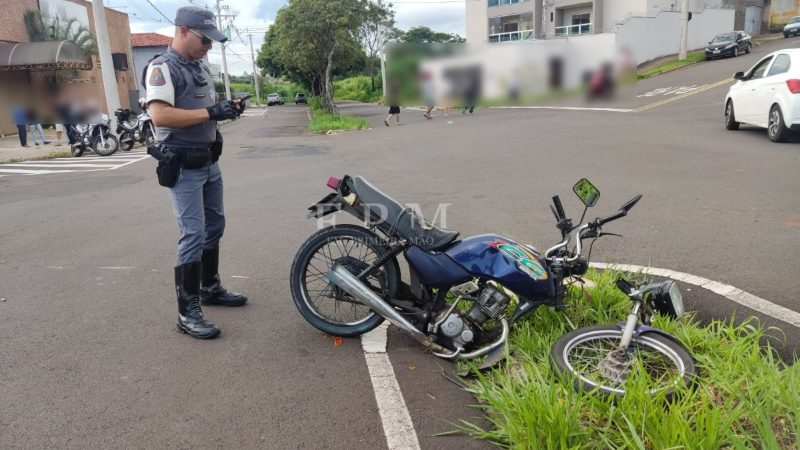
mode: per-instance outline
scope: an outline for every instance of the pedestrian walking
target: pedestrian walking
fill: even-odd
[[[27,142],[27,117],[26,112],[21,106],[17,105],[12,108],[12,118],[17,128],[19,140],[22,147],[28,147]]]
[[[43,145],[49,144],[51,142],[46,141],[44,133],[43,128],[40,122],[37,114],[34,108],[28,108],[27,113],[27,121],[31,131],[31,139],[35,146],[39,146],[37,139],[38,136]]]
[[[389,103],[390,105],[389,114],[385,120],[384,119],[384,123],[387,127],[391,126],[388,124],[392,117],[395,117],[397,126],[402,125],[400,122],[399,90],[399,83],[397,79],[392,79],[389,85]]]
[[[237,118],[243,111],[245,104],[238,99],[230,101],[218,101],[211,72],[201,59],[211,50],[213,40],[222,43],[228,39],[215,27],[214,13],[198,7],[182,7],[176,12],[174,40],[167,51],[153,59],[149,64],[143,81],[146,91],[146,101],[161,149],[152,153],[159,161],[157,171],[159,183],[168,188],[173,210],[180,233],[174,276],[179,316],[176,330],[199,339],[215,338],[221,329],[206,319],[200,305],[243,306],[248,299],[244,295],[230,292],[222,285],[219,274],[220,242],[225,226],[223,202],[223,180],[218,160],[222,151],[222,137],[218,129],[218,121]]]
[[[432,76],[430,72],[423,72],[421,75],[421,87],[423,97],[427,107],[426,112],[422,115],[427,119],[432,119],[431,113],[435,106],[435,91]]]

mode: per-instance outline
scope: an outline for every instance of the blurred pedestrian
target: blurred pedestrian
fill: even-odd
[[[431,113],[435,106],[435,90],[431,73],[429,72],[423,72],[421,75],[421,85],[422,95],[424,99],[427,109],[423,116],[427,119],[432,120]]]
[[[24,109],[20,106],[14,106],[12,109],[12,114],[14,122],[17,128],[19,137],[20,143],[22,147],[28,147],[27,142],[27,117]]]
[[[37,135],[41,141],[43,146],[51,142],[46,141],[44,133],[43,128],[40,122],[37,114],[34,108],[29,108],[27,112],[27,121],[30,126],[31,132],[31,139],[36,147],[40,145],[37,141]]]
[[[385,120],[384,119],[384,123],[388,128],[389,124],[389,120],[394,116],[396,120],[397,126],[402,125],[399,118],[400,116],[399,85],[399,81],[396,79],[392,79],[389,84],[389,92],[388,101],[390,105],[389,114]]]

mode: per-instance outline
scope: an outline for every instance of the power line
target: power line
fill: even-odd
[[[170,23],[172,24],[173,23],[172,20],[171,20],[153,4],[151,0],[146,0],[148,4],[149,4],[163,17]]]

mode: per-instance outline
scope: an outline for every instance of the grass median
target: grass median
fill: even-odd
[[[325,111],[322,107],[322,103],[320,97],[310,97],[308,101],[311,117],[307,129],[309,132],[317,134],[324,134],[335,131],[344,131],[365,129],[369,127],[369,123],[366,119],[349,116],[342,114],[332,114]]]
[[[578,288],[570,289],[566,314],[541,307],[527,319],[514,325],[510,339],[511,356],[505,365],[479,377],[466,388],[473,393],[491,425],[488,430],[467,421],[459,425],[460,431],[513,449],[597,449],[620,448],[655,449],[680,448],[705,449],[734,448],[800,449],[800,365],[786,365],[776,355],[770,343],[783,338],[778,330],[764,328],[753,318],[736,325],[733,320],[702,325],[690,314],[674,321],[657,316],[654,325],[677,337],[696,359],[700,375],[694,388],[681,390],[670,401],[662,395],[647,395],[647,384],[635,379],[629,380],[628,393],[615,401],[595,393],[577,393],[570,385],[550,373],[549,358],[550,347],[562,335],[576,328],[623,321],[630,308],[631,301],[615,287],[614,281],[620,273],[608,270],[602,272],[590,271],[586,276],[597,284],[584,293]]]
[[[676,59],[668,61],[638,73],[637,76],[638,79],[645,79],[657,75],[669,72],[685,66],[691,65],[699,62],[705,60],[705,51],[703,50],[688,52],[686,60],[681,61],[676,58]]]

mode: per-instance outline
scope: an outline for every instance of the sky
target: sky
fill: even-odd
[[[248,36],[245,30],[252,29],[253,48],[256,54],[261,45],[265,31],[274,20],[278,9],[286,4],[288,0],[221,0],[221,5],[227,5],[234,18],[235,25],[240,31],[239,38],[234,32],[227,56],[229,74],[240,75],[245,72],[252,73],[252,63]],[[415,26],[427,26],[435,31],[453,33],[465,36],[465,0],[394,0],[393,7],[398,28],[405,30]],[[170,36],[174,35],[174,28],[161,14],[173,21],[177,8],[194,5],[215,10],[217,0],[151,0],[152,5],[146,0],[104,0],[106,6],[128,14],[132,33],[153,32]],[[212,63],[222,65],[220,45],[215,43],[209,54],[209,59]]]

